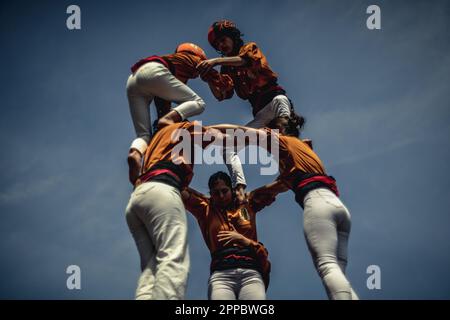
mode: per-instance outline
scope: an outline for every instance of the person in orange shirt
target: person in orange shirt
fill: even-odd
[[[140,173],[142,156],[146,150],[152,134],[149,106],[156,96],[160,98],[155,100],[159,118],[159,127],[179,121],[185,120],[189,117],[200,114],[205,109],[205,103],[195,92],[186,85],[187,81],[198,77],[199,73],[196,67],[198,63],[206,59],[204,51],[196,45],[191,43],[182,43],[176,49],[175,53],[162,56],[151,56],[140,60],[131,67],[132,73],[127,80],[127,95],[131,114],[137,138],[133,140],[128,154],[129,176],[130,181],[133,185]],[[221,86],[217,71],[213,71],[208,74],[208,81],[211,85],[211,90],[216,90],[215,88]],[[170,101],[179,104],[174,108],[170,109]]]
[[[248,201],[244,204],[238,204],[232,191],[232,183],[229,175],[220,171],[210,176],[208,184],[211,197],[206,196],[190,188],[186,188],[182,193],[183,201],[187,210],[191,212],[197,220],[205,242],[211,254],[210,276],[208,284],[208,298],[212,300],[262,300],[266,298],[265,292],[268,286],[271,265],[268,259],[268,252],[262,243],[258,242],[256,227],[256,213],[273,202],[278,191],[275,184],[264,186],[248,194]]]
[[[278,148],[280,176],[276,179],[278,183],[284,184],[286,192],[289,188],[294,192],[296,202],[304,209],[304,234],[315,266],[330,299],[344,300],[359,299],[345,275],[345,271],[347,263],[347,254],[348,240],[351,228],[351,219],[349,211],[340,199],[335,179],[327,174],[321,160],[308,144],[299,139],[299,135],[304,123],[304,118],[294,113],[289,117],[277,117],[269,123],[268,128],[260,129],[230,125],[215,125],[210,127],[224,131],[228,129],[240,129],[246,132],[252,131],[257,134],[264,136],[274,136],[278,142],[275,146],[271,143],[267,146],[268,152],[273,152],[272,148]],[[248,139],[245,144],[252,143]],[[272,129],[278,129],[278,133]]]
[[[220,81],[216,81],[210,88],[214,87],[213,94],[219,101],[231,98],[235,92],[242,99],[250,102],[254,119],[247,123],[246,127],[263,128],[274,118],[282,116],[289,116],[293,110],[293,105],[291,101],[286,95],[286,91],[278,83],[278,75],[271,69],[265,56],[259,47],[255,42],[244,43],[241,32],[233,21],[222,20],[213,23],[208,32],[208,41],[212,47],[222,54],[222,57],[214,58],[199,62],[198,67],[202,79],[209,80],[210,72],[216,66],[221,66],[220,73]],[[240,168],[241,164],[237,154],[233,150],[225,149],[225,161],[227,165]],[[235,177],[236,185],[246,185],[244,174]],[[235,170],[236,174],[240,174],[241,170]]]
[[[201,147],[205,148],[211,142],[203,142],[203,137],[208,131],[195,122],[188,122],[184,121],[164,126],[155,133],[144,155],[143,168],[143,174],[138,177],[126,209],[126,220],[130,231],[135,241],[140,257],[142,273],[139,278],[136,293],[136,299],[184,299],[189,267],[189,256],[187,240],[187,223],[185,210],[181,197],[181,190],[188,186],[193,176],[194,156],[190,151],[198,139],[201,141]],[[179,144],[187,142],[191,143],[184,149],[178,150]]]
[[[220,77],[225,80],[216,83],[219,89],[212,92],[218,100],[229,99],[233,96],[235,91],[240,98],[250,102],[254,119],[247,124],[246,127],[260,128],[264,127],[273,119],[280,116],[289,116],[293,108],[292,104],[286,95],[286,91],[278,84],[278,75],[271,69],[265,56],[259,47],[255,42],[244,43],[241,32],[233,21],[225,20],[215,22],[209,29],[208,34],[208,41],[212,47],[222,54],[222,57],[200,61],[197,67],[199,69],[201,77],[205,79],[209,79],[209,72],[216,66],[221,66]]]

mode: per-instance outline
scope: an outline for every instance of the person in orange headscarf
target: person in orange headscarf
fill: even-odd
[[[220,20],[212,24],[208,31],[208,41],[212,47],[218,51],[223,56],[201,61],[197,67],[200,72],[200,76],[206,81],[211,80],[211,71],[216,66],[220,66],[219,80],[211,83],[210,87],[215,97],[220,101],[231,98],[235,92],[242,99],[250,101],[254,119],[245,125],[254,128],[263,128],[276,117],[285,116],[289,117],[294,110],[292,102],[287,96],[283,87],[278,84],[278,76],[270,67],[266,57],[255,42],[244,43],[241,32],[237,27],[235,23],[229,20]],[[236,176],[232,178],[235,185],[247,186],[240,160],[235,150],[225,149],[224,159],[230,171],[233,166]]]

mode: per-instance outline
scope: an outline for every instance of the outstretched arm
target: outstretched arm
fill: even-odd
[[[220,131],[225,134],[227,130],[237,130],[239,129],[244,131],[245,132],[251,132],[263,134],[266,134],[267,132],[263,130],[254,128],[236,125],[230,124],[215,124],[217,125],[212,125],[207,127],[210,128],[215,129]],[[305,143],[312,149],[313,149],[313,142],[312,140],[307,138],[308,139],[300,139]]]
[[[238,134],[234,134],[234,141],[231,142],[236,146],[259,145],[260,142],[264,142],[262,147],[266,148],[271,153],[271,147],[272,139],[259,139],[261,138],[253,139],[249,139],[252,137],[263,137],[268,135],[268,132],[264,130],[241,126],[230,124],[218,124],[216,125],[212,125],[207,127],[208,129],[217,130],[225,134],[222,138],[230,139],[231,137],[227,135],[229,129],[233,134],[238,130],[242,130],[245,134],[244,136],[245,140],[243,141],[237,140],[242,136]]]
[[[247,62],[247,60],[239,56],[235,56],[231,57],[221,57],[210,59],[211,61],[212,59],[215,65],[232,66],[242,66],[246,64]]]
[[[196,190],[189,187],[187,187],[183,189],[181,193],[183,201],[188,201],[192,196],[196,196],[198,198],[208,199],[209,197],[201,193]]]
[[[205,217],[209,203],[209,197],[208,197],[193,189],[187,187],[181,191],[181,196],[186,209],[196,217],[196,219],[202,219]]]
[[[226,130],[235,130],[240,129],[246,131],[252,131],[252,130],[256,132],[263,131],[261,130],[248,127],[231,124],[216,124],[214,125],[208,126],[208,128],[211,128],[219,130],[223,133],[226,133]]]
[[[251,192],[248,197],[253,210],[255,213],[261,210],[265,207],[270,205],[274,202],[276,197],[278,194],[289,190],[285,183],[280,180],[275,180],[273,182],[256,189]]]
[[[207,126],[206,128],[216,129],[225,134],[227,133],[227,130],[234,130],[232,131],[240,130],[244,131],[246,133],[248,132],[258,134],[267,134],[264,130],[248,127],[231,124],[214,124],[216,125]]]
[[[208,73],[213,67],[218,65],[227,66],[242,66],[246,64],[247,62],[245,59],[239,56],[236,56],[232,57],[222,57],[214,58],[202,61],[197,66],[197,68],[202,76]]]
[[[250,193],[254,196],[260,197],[261,195],[270,194],[275,196],[281,193],[288,191],[289,189],[283,181],[279,180],[276,180],[272,182],[256,189]]]

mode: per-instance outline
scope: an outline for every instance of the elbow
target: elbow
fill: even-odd
[[[229,99],[232,98],[232,97],[234,93],[234,92],[235,91],[231,90],[227,92],[225,92],[223,100],[224,99],[225,101],[225,99]]]

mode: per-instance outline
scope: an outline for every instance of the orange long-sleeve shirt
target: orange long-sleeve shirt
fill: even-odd
[[[197,220],[206,244],[211,253],[223,248],[223,244],[217,238],[219,231],[232,231],[234,226],[236,231],[253,241],[252,245],[257,245],[256,217],[256,213],[266,206],[256,201],[254,195],[250,195],[248,203],[233,210],[225,211],[218,208],[213,205],[208,197],[190,192],[190,198],[184,201],[187,210],[193,214]]]
[[[277,83],[278,76],[270,67],[265,56],[255,42],[249,42],[241,47],[238,56],[244,59],[247,63],[242,66],[222,66],[220,74],[221,80],[216,82],[220,85],[220,89],[223,93],[223,96],[227,99],[232,97],[234,92],[235,91],[239,97],[245,100],[249,99],[251,96],[259,93],[263,94],[268,85]]]
[[[278,137],[279,145],[279,163],[280,179],[287,183],[289,185],[291,185],[297,173],[313,173],[325,175],[326,173],[323,163],[319,157],[311,148],[307,143],[296,137],[279,134],[269,128],[265,128],[266,133],[269,135],[275,135]]]

